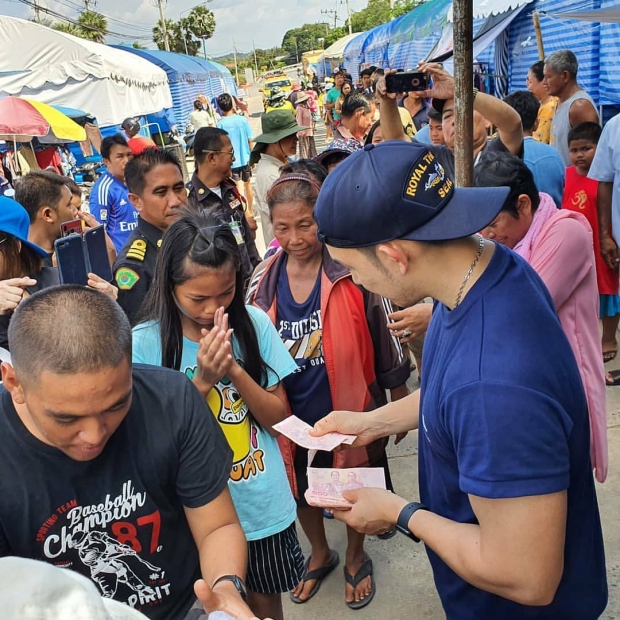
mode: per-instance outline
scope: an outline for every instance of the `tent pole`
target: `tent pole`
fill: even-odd
[[[540,24],[539,13],[535,10],[532,15],[534,29],[535,29],[539,60],[544,61],[545,58],[544,45]]]
[[[21,167],[19,160],[19,156],[17,148],[17,144],[16,135],[13,135],[13,141],[15,160],[16,171],[18,172],[19,176],[22,176],[22,172]]]
[[[454,0],[453,5],[454,27],[454,47],[455,109],[455,147],[456,181],[457,186],[466,187],[473,185],[473,20],[473,3],[469,0]]]

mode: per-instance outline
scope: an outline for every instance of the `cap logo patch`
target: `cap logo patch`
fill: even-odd
[[[419,187],[421,181],[430,164],[434,161],[434,157],[431,153],[427,153],[422,157],[422,161],[419,162],[411,174],[406,190],[406,195],[412,198],[416,197]]]
[[[448,177],[444,168],[435,158],[433,154],[429,152],[422,156],[414,166],[410,174],[403,196],[404,199],[434,209],[438,208],[443,200],[450,196],[454,188],[453,180]]]

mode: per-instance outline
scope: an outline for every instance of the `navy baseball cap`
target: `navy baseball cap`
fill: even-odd
[[[27,240],[30,223],[29,216],[25,208],[19,203],[11,198],[0,196],[0,231],[11,235],[30,248],[39,255],[44,258],[48,256],[47,251]]]
[[[401,141],[390,141],[375,145],[366,145],[363,150],[354,153],[329,174],[322,187],[314,210],[320,240],[333,247],[350,248],[370,246],[397,239],[424,241],[442,241],[465,237],[480,231],[493,221],[501,209],[510,191],[508,187],[474,188],[457,188],[433,153],[423,145]]]

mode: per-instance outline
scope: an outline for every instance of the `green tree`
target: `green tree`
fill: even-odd
[[[107,29],[108,25],[106,17],[96,11],[86,10],[81,13],[77,20],[79,27],[84,33],[82,37],[100,43],[105,43],[105,37],[108,33]]]
[[[212,11],[203,6],[195,6],[189,13],[186,19],[189,30],[197,39],[210,39],[214,34],[216,27],[215,17]]]
[[[78,18],[76,23],[70,23],[60,22],[45,24],[50,25],[53,29],[99,43],[105,43],[105,37],[108,33],[108,25],[106,17],[99,13],[94,11],[87,10],[82,12]]]
[[[59,22],[51,25],[54,30],[82,38],[86,38],[81,28],[75,24],[71,23]]]
[[[197,56],[201,48],[201,43],[196,40],[189,29],[189,23],[183,18],[177,22],[168,18],[165,22],[168,35],[169,45],[170,51],[183,54],[187,53],[192,56]],[[160,50],[165,50],[164,36],[161,19],[153,29],[153,40]]]
[[[305,24],[301,27],[292,29],[286,32],[283,38],[281,47],[290,55],[294,55],[298,53],[300,58],[302,53],[311,50],[319,48],[318,39],[326,37],[326,24],[322,23],[317,23],[313,24]]]
[[[343,27],[338,27],[330,30],[329,34],[325,38],[325,42],[324,44],[326,48],[328,47],[340,39],[348,34],[348,27],[342,26]]]
[[[133,42],[132,47],[135,49],[143,50],[148,49],[147,47],[136,41],[137,42]]]

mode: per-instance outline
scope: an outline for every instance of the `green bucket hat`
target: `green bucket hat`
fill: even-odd
[[[254,143],[272,144],[277,142],[300,131],[310,128],[306,126],[301,126],[297,124],[295,114],[290,110],[274,110],[262,115],[261,122],[262,133],[254,139]]]
[[[268,144],[273,144],[300,131],[310,128],[306,126],[301,126],[297,124],[295,114],[290,110],[273,110],[262,115],[261,120],[262,133],[254,139],[255,145],[252,151],[249,164],[254,165],[260,159],[260,155]]]

